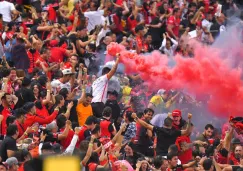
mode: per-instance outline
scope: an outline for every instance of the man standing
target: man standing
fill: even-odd
[[[1,159],[2,161],[6,161],[8,157],[13,157],[16,151],[17,151],[16,140],[18,138],[18,134],[19,134],[17,126],[13,124],[14,125],[9,125],[9,127],[7,129],[7,135],[6,137],[2,142],[0,149],[0,153]]]
[[[5,93],[2,98],[3,110],[2,109],[1,113],[3,117],[3,119],[1,123],[1,135],[6,135],[7,126],[6,123],[7,118],[12,115],[12,111],[14,107],[15,104],[17,103],[18,99],[17,97],[8,93]]]
[[[107,68],[109,67],[104,67],[102,71],[102,76],[95,80],[92,85],[92,93],[93,97],[92,102],[92,108],[94,116],[98,117],[99,118],[102,116],[101,113],[103,111],[104,107],[104,105],[106,102],[108,87],[108,82],[110,79],[115,73],[117,69],[119,61],[119,55],[118,53],[116,62],[112,68],[113,69]]]
[[[4,15],[3,16],[3,21],[4,23],[8,23],[12,21],[12,17],[11,16],[12,14],[17,15],[21,14],[20,13],[20,12],[16,10],[13,3],[5,1],[1,1],[0,4],[0,14]]]
[[[191,120],[192,115],[190,114],[188,114],[188,125],[186,130],[176,130],[172,125],[173,120],[172,119],[168,117],[165,119],[163,127],[157,127],[149,124],[142,120],[137,117],[136,113],[133,113],[132,116],[135,120],[137,122],[140,124],[144,127],[156,133],[158,142],[164,142],[162,143],[158,143],[156,147],[156,154],[159,155],[166,156],[168,152],[168,149],[170,145],[174,144],[177,138],[178,137],[182,135],[187,135],[190,131],[191,123],[190,119]]]
[[[81,97],[78,101],[78,104],[76,108],[78,119],[79,126],[83,126],[86,120],[89,116],[93,115],[91,104],[92,99],[92,95],[87,93],[85,93],[85,86],[83,86],[82,89],[82,93]]]
[[[196,140],[199,140],[203,142],[207,142],[209,145],[209,143],[208,139],[212,137],[214,129],[213,125],[209,124],[208,123],[205,127],[205,129],[203,133],[196,138]]]
[[[152,131],[143,127],[138,123],[136,125],[136,135],[135,139],[136,151],[140,152],[141,153],[146,156],[153,156],[153,152],[151,155],[151,150],[149,148],[153,145],[152,140],[153,135]],[[154,113],[155,112],[151,109],[148,108],[144,110],[144,113],[141,119],[142,120],[147,123],[150,124],[150,120],[151,120]]]

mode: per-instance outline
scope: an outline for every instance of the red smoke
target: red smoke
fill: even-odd
[[[243,86],[241,78],[240,80],[241,72],[239,69],[232,69],[227,64],[227,60],[223,60],[220,56],[223,52],[218,49],[204,46],[193,41],[194,54],[194,58],[184,58],[179,55],[175,56],[174,60],[176,63],[174,67],[168,67],[168,60],[167,56],[163,55],[159,52],[156,51],[149,55],[144,56],[135,54],[125,50],[123,46],[116,43],[112,43],[107,47],[108,54],[113,56],[117,53],[121,53],[121,62],[125,65],[127,73],[134,72],[139,73],[142,79],[146,81],[151,88],[156,89],[162,88],[167,89],[185,90],[198,96],[210,95],[210,99],[208,102],[208,106],[211,111],[219,116],[229,117],[229,115],[242,116],[243,110]]]

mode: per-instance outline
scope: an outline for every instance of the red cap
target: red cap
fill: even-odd
[[[58,41],[56,40],[51,40],[49,43],[50,46],[53,47],[57,46],[58,45]]]
[[[173,111],[172,114],[173,117],[181,117],[181,110],[179,110],[177,109]]]
[[[12,39],[13,35],[13,33],[12,32],[8,32],[7,34],[6,32],[6,36],[8,39]]]
[[[72,66],[70,62],[66,62],[63,67],[62,69],[71,69],[72,67]]]

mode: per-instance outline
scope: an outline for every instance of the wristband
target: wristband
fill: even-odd
[[[93,147],[93,144],[91,143],[88,144],[90,145],[88,146]]]

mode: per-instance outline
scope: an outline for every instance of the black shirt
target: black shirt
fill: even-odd
[[[161,155],[163,156],[167,155],[169,146],[175,143],[177,137],[181,136],[181,131],[174,128],[168,129],[169,128],[159,127],[155,126],[153,129],[157,136],[157,144],[156,151],[157,155]]]
[[[243,169],[242,167],[238,166],[232,166],[232,171],[238,171],[236,170],[240,169],[238,170]]]
[[[13,138],[9,136],[6,136],[4,140],[2,142],[0,149],[0,155],[2,159],[2,161],[6,161],[8,158],[7,154],[7,150],[16,151],[18,150],[16,144],[16,140]]]
[[[15,94],[18,98],[19,99],[16,105],[15,104],[15,109],[20,108],[27,102],[33,102],[35,101],[35,97],[32,90],[24,87],[22,87],[22,88],[15,92]]]

